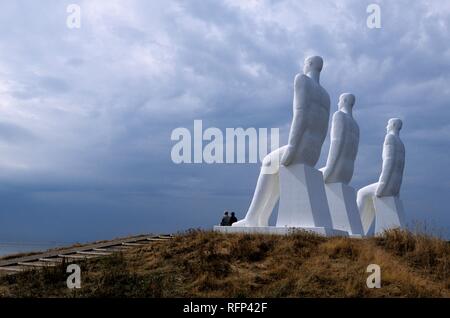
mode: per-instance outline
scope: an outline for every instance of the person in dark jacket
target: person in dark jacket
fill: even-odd
[[[222,226],[228,226],[232,225],[230,223],[230,217],[228,211],[226,211],[225,210],[224,215],[220,224]]]
[[[235,215],[235,212],[231,212],[230,222],[230,226],[234,223],[238,221],[238,220]]]

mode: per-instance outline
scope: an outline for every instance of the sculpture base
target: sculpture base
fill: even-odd
[[[382,232],[389,229],[398,228],[405,228],[405,220],[403,206],[402,201],[397,197],[374,197],[373,200],[375,212],[375,220],[374,233],[375,235],[382,234]]]
[[[361,219],[356,202],[356,191],[351,187],[342,183],[330,183],[325,185],[325,189],[333,226],[334,229],[346,231],[351,235],[360,236],[361,238],[364,232],[362,226]]]
[[[332,228],[331,216],[328,207],[325,191],[322,173],[316,169],[303,164],[294,164],[287,167],[281,165],[279,178],[280,182],[280,199],[278,215],[276,226],[281,228],[285,227],[306,228]]]
[[[214,226],[214,231],[224,233],[234,233],[257,234],[287,235],[292,234],[301,231],[306,231],[315,233],[323,236],[330,237],[334,236],[349,237],[348,232],[344,231],[337,230],[329,228],[319,227],[276,227],[272,226],[256,227],[246,227],[224,226]]]

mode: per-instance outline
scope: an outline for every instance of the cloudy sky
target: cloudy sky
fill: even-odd
[[[359,188],[377,180],[381,167],[381,153],[387,119],[398,116],[404,120],[402,134],[407,154],[402,195],[409,223],[422,222],[448,235],[450,224],[449,198],[450,176],[450,1],[440,1],[337,1],[213,0],[182,1],[114,0],[59,1],[3,0],[0,12],[0,241],[85,241],[138,233],[178,231],[193,227],[210,227],[218,221],[224,209],[234,210],[242,218],[250,202],[260,164],[174,164],[169,156],[174,142],[170,140],[171,132],[179,126],[193,130],[193,120],[202,119],[204,127],[280,128],[282,144],[286,143],[292,108],[292,82],[306,55],[321,55],[325,62],[321,80],[331,97],[334,112],[340,92],[353,92],[357,98],[354,115],[361,128],[360,147],[352,185]],[[381,29],[369,29],[366,24],[369,3],[379,3],[381,10]],[[67,5],[77,3],[81,9],[81,29],[67,28]],[[324,163],[329,146],[326,140],[318,167]]]

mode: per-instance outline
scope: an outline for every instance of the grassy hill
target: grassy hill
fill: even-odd
[[[230,235],[201,231],[191,231],[178,235],[172,240],[159,242],[103,258],[78,262],[82,270],[82,288],[78,290],[67,290],[65,265],[36,271],[25,272],[0,278],[0,295],[4,297],[188,297],[425,297],[450,297],[450,243],[424,235],[415,235],[408,232],[395,230],[386,233],[381,237],[365,239],[325,238],[308,233],[301,233],[289,236],[253,235]],[[382,282],[380,289],[367,289],[366,280],[369,275],[366,271],[367,266],[373,263],[380,265]]]

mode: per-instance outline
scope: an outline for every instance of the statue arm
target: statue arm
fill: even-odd
[[[383,158],[382,171],[379,180],[376,192],[376,196],[380,197],[385,195],[386,188],[389,183],[392,176],[394,172],[395,164],[395,143],[394,136],[388,134],[385,139],[382,158]]]
[[[339,159],[343,150],[344,134],[343,134],[345,127],[345,121],[342,113],[338,111],[333,115],[332,122],[332,126],[330,136],[330,147],[326,165],[323,174],[325,183],[326,183],[335,170]]]
[[[304,115],[307,111],[308,104],[307,103],[306,89],[305,88],[307,84],[306,80],[306,76],[298,74],[295,79],[294,84],[294,109],[293,118],[290,130],[289,137],[288,146],[285,152],[281,161],[283,165],[287,166],[291,163],[297,149],[302,139],[304,133],[305,127],[305,119],[308,117]]]

